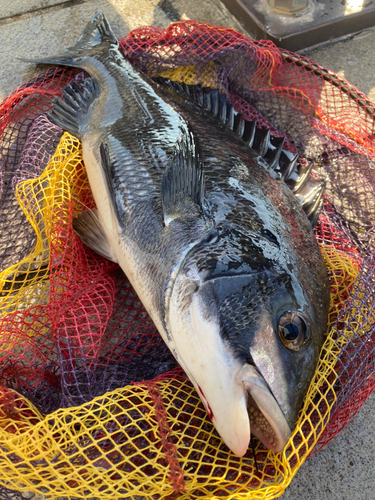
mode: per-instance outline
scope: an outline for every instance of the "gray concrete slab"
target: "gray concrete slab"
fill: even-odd
[[[375,46],[375,29],[367,30],[346,42],[342,42],[317,50],[313,51],[306,56],[315,61],[328,68],[347,80],[366,94],[375,102],[375,56],[374,52]]]
[[[16,0],[9,2],[10,1],[1,2],[0,11],[0,21],[3,20],[11,18],[29,13],[35,15],[36,11],[44,9],[48,7],[55,6],[70,2],[72,0]]]
[[[299,470],[286,491],[282,496],[282,500],[296,500],[302,498],[306,500],[375,500],[375,465],[374,461],[375,443],[375,393],[373,393],[365,404],[340,434],[316,454],[308,458]]]
[[[117,36],[121,37],[130,30],[142,25],[151,25],[165,27],[172,21],[191,18],[218,25],[231,27],[244,32],[241,26],[218,0],[67,0],[23,0],[19,3],[12,0],[1,0],[0,19],[7,11],[9,16],[0,22],[0,100],[19,85],[39,72],[34,66],[17,61],[17,57],[34,58],[62,52],[78,39],[87,21],[96,10],[104,10]],[[283,496],[283,500],[296,500],[302,497],[306,500],[375,500],[375,461],[373,457],[375,450],[375,394],[373,394],[346,428],[320,452],[307,460],[300,469]],[[352,40],[312,52],[309,57],[338,73],[375,100],[375,58],[373,52],[375,41],[375,33],[370,31],[365,39],[357,37]]]
[[[20,61],[16,58],[27,58],[31,59],[59,53],[76,42],[87,22],[97,10],[101,10],[105,13],[117,37],[122,37],[130,30],[143,25],[152,25],[165,28],[172,21],[179,19],[194,19],[217,25],[227,26],[238,30],[242,27],[218,0],[206,0],[190,2],[164,0],[160,2],[153,0],[87,0],[74,5],[68,4],[60,4],[60,8],[52,10],[48,8],[36,11],[34,16],[23,16],[11,23],[0,25],[0,99],[4,98],[13,90],[36,74],[35,66]],[[5,0],[5,4],[11,4],[13,0]]]

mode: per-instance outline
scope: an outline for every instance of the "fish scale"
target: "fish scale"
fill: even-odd
[[[81,214],[74,222],[74,228],[84,243],[121,266],[166,343],[196,388],[217,430],[230,449],[240,457],[247,452],[251,431],[270,449],[281,451],[287,443],[316,366],[326,327],[329,302],[329,289],[326,270],[311,227],[318,214],[322,194],[309,177],[309,165],[301,165],[296,180],[302,194],[293,193],[294,186],[288,187],[279,171],[282,166],[295,173],[292,159],[282,165],[283,142],[266,131],[260,131],[237,114],[227,99],[216,91],[192,88],[180,95],[164,84],[160,85],[132,67],[122,56],[117,42],[103,14],[97,13],[87,26],[80,40],[63,55],[47,58],[39,62],[68,65],[84,69],[90,76],[80,84],[68,85],[63,98],[56,101],[50,115],[52,121],[82,140],[83,157],[97,209]],[[252,428],[247,405],[255,405],[269,426]],[[298,333],[290,339],[290,331]]]

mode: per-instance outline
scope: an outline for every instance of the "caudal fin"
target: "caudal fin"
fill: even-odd
[[[59,64],[68,66],[79,67],[83,66],[82,62],[87,57],[95,57],[95,55],[102,53],[115,45],[118,46],[118,41],[113,33],[107,20],[102,12],[97,12],[87,25],[83,33],[75,45],[67,50],[63,54],[34,60],[26,59],[21,59],[22,61],[43,64]]]

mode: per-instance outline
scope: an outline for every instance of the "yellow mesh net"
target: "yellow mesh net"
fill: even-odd
[[[184,83],[188,85],[194,85],[198,81],[206,88],[217,88],[218,82],[218,71],[216,66],[213,62],[209,62],[198,74],[194,65],[190,66],[181,66],[169,68],[163,71],[158,73],[158,76],[167,79],[181,83]]]
[[[281,495],[300,466],[311,452],[330,417],[330,410],[335,401],[336,357],[339,351],[335,331],[331,329],[359,271],[358,262],[334,248],[321,246],[329,272],[332,292],[329,330],[316,374],[312,382],[292,438],[283,453],[275,453],[256,446],[257,470],[251,457],[237,458],[228,452],[215,431],[191,383],[182,376],[128,386],[108,393],[78,407],[69,407],[44,416],[24,397],[11,389],[3,389],[0,395],[3,403],[0,412],[0,483],[12,489],[41,493],[50,497],[118,498],[141,495],[150,498],[166,498],[174,493],[182,480],[184,486],[179,498],[271,499]],[[49,320],[47,307],[51,283],[46,278],[50,270],[49,254],[53,245],[59,256],[70,254],[60,240],[61,229],[71,224],[71,217],[92,202],[82,160],[80,142],[65,132],[56,151],[42,175],[36,179],[19,183],[16,196],[37,235],[35,250],[18,264],[4,271],[0,276],[6,291],[1,306],[3,322],[1,333],[1,353],[15,347],[27,350],[27,342],[35,342],[46,334],[45,326]],[[46,323],[35,324],[30,312],[30,328],[26,328],[16,343],[6,327],[6,318],[16,310],[33,309],[45,310]],[[17,272],[21,272],[27,277],[20,285]]]
[[[84,200],[90,192],[86,174],[83,166],[79,143],[76,138],[63,136],[53,157],[40,177],[22,182],[17,185],[15,195],[36,235],[36,244],[33,252],[18,263],[6,269],[0,273],[0,290],[2,290],[2,300],[0,304],[0,311],[2,315],[11,311],[23,310],[29,307],[47,303],[49,296],[49,286],[48,281],[40,281],[44,277],[49,277],[50,247],[56,236],[55,232],[56,226],[60,227],[64,220],[64,211],[68,210],[70,200],[74,200],[77,212],[81,210],[79,200]]]

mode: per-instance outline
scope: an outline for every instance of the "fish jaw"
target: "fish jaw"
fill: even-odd
[[[180,287],[177,278],[169,303],[169,307],[166,321],[168,329],[171,334],[177,360],[194,385],[216,429],[225,443],[235,455],[242,456],[246,453],[250,440],[250,423],[247,408],[248,399],[246,389],[241,381],[236,375],[241,368],[242,364],[239,360],[235,359],[222,341],[219,334],[219,326],[214,315],[207,314],[207,310],[196,293],[191,296],[188,305],[184,286]]]
[[[291,430],[278,404],[270,391],[266,382],[255,366],[245,363],[236,376],[241,382],[249,395],[249,414],[251,426],[251,432],[268,448],[276,452],[282,452],[291,436]]]

